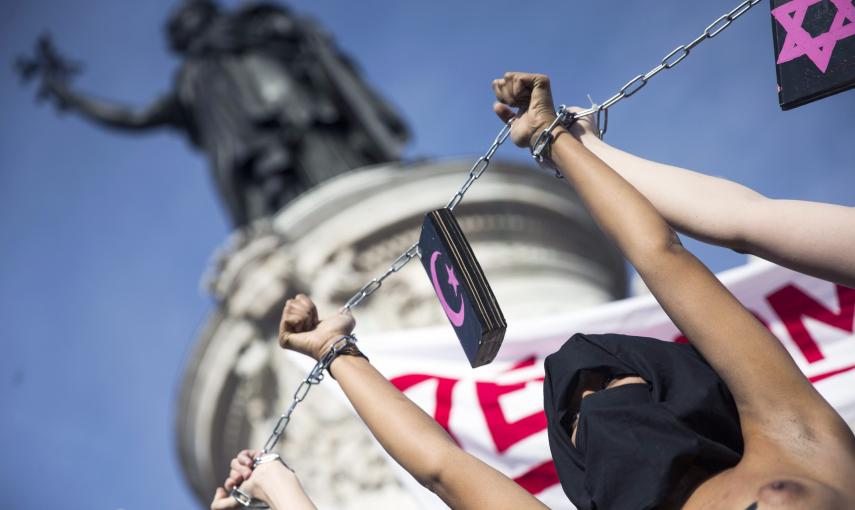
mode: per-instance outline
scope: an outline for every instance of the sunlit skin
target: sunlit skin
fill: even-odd
[[[725,382],[736,403],[745,447],[740,463],[707,479],[691,493],[681,508],[689,510],[842,510],[855,508],[855,437],[849,427],[813,387],[778,340],[744,308],[703,264],[686,251],[662,214],[644,196],[580,141],[593,127],[581,121],[568,130],[558,126],[551,149],[551,161],[577,193],[603,231],[618,245],[669,317]],[[434,420],[387,381],[364,357],[340,356],[329,369],[364,423],[391,457],[423,485],[436,493],[449,507],[456,509],[546,509],[545,505],[505,475],[461,449]],[[517,145],[528,148],[555,116],[548,77],[541,75],[509,72],[492,83],[497,100],[494,110],[502,121],[514,120],[509,138]],[[355,320],[347,313],[333,315],[320,322],[314,303],[306,296],[299,295],[285,304],[280,325],[280,346],[319,359],[335,341],[354,330]],[[594,372],[584,376],[578,392],[578,402],[598,391],[609,391],[621,385],[646,383],[632,374],[609,381]],[[811,250],[803,250],[798,263],[820,275],[837,263],[829,258],[813,258]],[[761,247],[772,252],[785,245],[748,243],[739,247]],[[230,483],[239,483],[243,475],[240,470]],[[623,158],[611,158],[618,165]]]
[[[259,450],[243,450],[230,462],[228,475],[222,487],[217,488],[210,506],[210,510],[233,510],[245,508],[229,494],[232,489],[239,486],[244,493],[255,499],[263,501],[273,510],[316,510],[315,506],[305,493],[299,481],[293,471],[280,462],[276,461],[264,463],[257,467],[253,468],[255,458],[263,453]]]
[[[616,242],[668,315],[724,380],[736,401],[746,449],[739,464],[704,481],[685,502],[684,509],[745,509],[757,501],[757,508],[820,509],[855,508],[855,438],[847,425],[806,379],[779,341],[764,328],[691,253],[685,250],[667,222],[643,195],[579,141],[592,130],[591,123],[576,123],[570,132],[558,126],[551,149],[551,161],[578,193],[604,232]],[[493,109],[503,121],[515,119],[510,138],[519,146],[531,147],[536,138],[555,118],[549,80],[544,74],[508,73],[492,83],[498,101]],[[802,262],[822,268],[828,260],[805,258]]]
[[[839,494],[829,487],[812,479],[791,477],[793,478],[774,480],[761,486],[757,493],[755,501],[756,505],[752,510],[771,509],[801,509],[832,508],[847,508]],[[583,371],[570,403],[570,408],[575,414],[570,431],[572,444],[575,446],[581,400],[597,393],[630,384],[648,384],[643,378],[631,375],[625,375],[607,379],[605,375],[592,371]],[[720,485],[731,485],[735,482],[733,476],[725,476]],[[707,482],[717,484],[720,474]],[[696,508],[719,508],[715,506],[699,506]],[[694,508],[688,504],[683,508]]]

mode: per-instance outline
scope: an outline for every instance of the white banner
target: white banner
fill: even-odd
[[[561,346],[573,333],[621,333],[681,341],[680,333],[651,296],[640,296],[564,315],[510,324],[499,356],[492,364],[472,370],[450,326],[420,330],[409,330],[362,338],[360,342],[375,366],[401,390],[446,428],[463,448],[508,475],[552,508],[571,508],[561,488],[551,462],[542,403],[543,358]],[[782,342],[809,379],[851,426],[855,419],[855,291],[762,262],[721,273],[720,279]],[[402,479],[426,508],[445,508],[441,501],[399,469]],[[711,322],[723,319],[711,316]]]

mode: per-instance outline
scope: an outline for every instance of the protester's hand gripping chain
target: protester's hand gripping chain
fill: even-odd
[[[541,164],[544,160],[544,152],[551,141],[553,129],[560,124],[568,127],[579,118],[596,114],[600,139],[605,135],[608,125],[608,110],[622,100],[633,95],[646,85],[649,80],[663,70],[673,68],[689,55],[691,50],[707,39],[713,38],[725,29],[736,19],[760,2],[760,0],[745,0],[736,7],[713,22],[696,38],[687,44],[679,46],[665,56],[658,64],[646,73],[635,76],[603,103],[578,112],[571,112],[566,106],[561,105],[552,123],[540,133],[532,146],[532,156]],[[299,385],[288,408],[279,418],[261,453],[255,460],[256,467],[275,446],[283,434],[297,405],[304,400],[312,386],[320,383],[324,376],[323,372],[346,346],[354,344],[357,340],[352,334],[338,339],[319,360],[304,380]],[[484,155],[478,158],[470,169],[466,180],[445,206],[451,211],[458,205],[474,182],[483,175],[489,166],[492,158],[511,133],[513,119],[504,125]],[[419,254],[419,243],[414,243],[393,261],[384,273],[365,284],[342,306],[342,312],[351,310],[381,287],[386,278],[399,271]],[[268,508],[264,502],[254,499],[236,487],[231,490],[232,497],[246,508]]]
[[[356,336],[348,335],[335,342],[326,354],[320,358],[309,374],[298,387],[288,408],[279,418],[262,451],[262,455],[270,452],[284,432],[296,407],[306,396],[312,385],[319,384],[323,378],[323,372],[345,346],[356,343]],[[512,120],[504,126],[484,155],[473,164],[465,181],[446,206],[450,211],[456,207],[471,186],[488,168],[492,157],[509,136]],[[382,275],[371,280],[354,294],[341,309],[342,312],[351,310],[382,286],[383,281],[392,274],[397,272],[419,254],[419,244],[415,243],[399,256],[394,261]],[[244,506],[254,508],[267,508],[266,504],[251,497],[236,487],[231,492],[232,497]]]
[[[347,346],[356,343],[356,338],[351,335],[347,335],[334,342],[325,355],[320,358],[304,380],[300,384],[295,392],[291,403],[287,409],[279,418],[271,434],[267,440],[260,454],[255,458],[254,468],[269,459],[268,455],[278,442],[285,430],[297,405],[305,399],[312,385],[320,384],[324,377],[324,372],[340,352]],[[255,508],[267,508],[267,504],[254,499],[236,487],[231,490],[232,497],[246,507]]]
[[[561,124],[568,128],[577,118],[596,114],[599,128],[599,137],[603,138],[608,126],[608,112],[610,108],[622,100],[631,96],[644,87],[650,79],[662,71],[674,67],[685,59],[693,49],[704,41],[713,38],[727,28],[731,23],[761,1],[759,0],[745,0],[732,10],[718,18],[704,29],[700,35],[687,44],[680,45],[665,56],[658,65],[643,74],[637,75],[620,88],[616,93],[601,104],[592,106],[587,109],[573,113],[564,104],[559,107],[556,118],[538,137],[532,147],[532,156],[541,164],[544,160],[544,152],[552,141],[552,131],[557,125]],[[556,177],[561,177],[560,173],[556,172]]]

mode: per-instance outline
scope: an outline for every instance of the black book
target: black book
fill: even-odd
[[[427,213],[423,224],[419,242],[422,263],[435,290],[441,307],[452,325],[472,368],[489,363],[494,359],[502,343],[507,324],[483,272],[454,216],[450,210],[444,208]]]
[[[788,110],[851,88],[855,85],[855,6],[851,0],[771,0],[772,22],[779,101],[782,110]]]

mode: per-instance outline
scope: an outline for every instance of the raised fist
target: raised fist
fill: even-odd
[[[492,87],[497,99],[494,105],[494,110],[504,123],[515,117],[510,136],[512,141],[519,147],[532,147],[538,135],[549,126],[556,116],[551,94],[549,78],[545,75],[513,72],[508,72],[501,78],[492,81]]]
[[[316,307],[309,297],[299,294],[292,299],[287,300],[282,315],[279,332],[279,343],[281,347],[305,354],[317,360],[325,354],[333,343],[343,336],[350,334],[355,326],[355,321],[348,310],[319,321]]]

